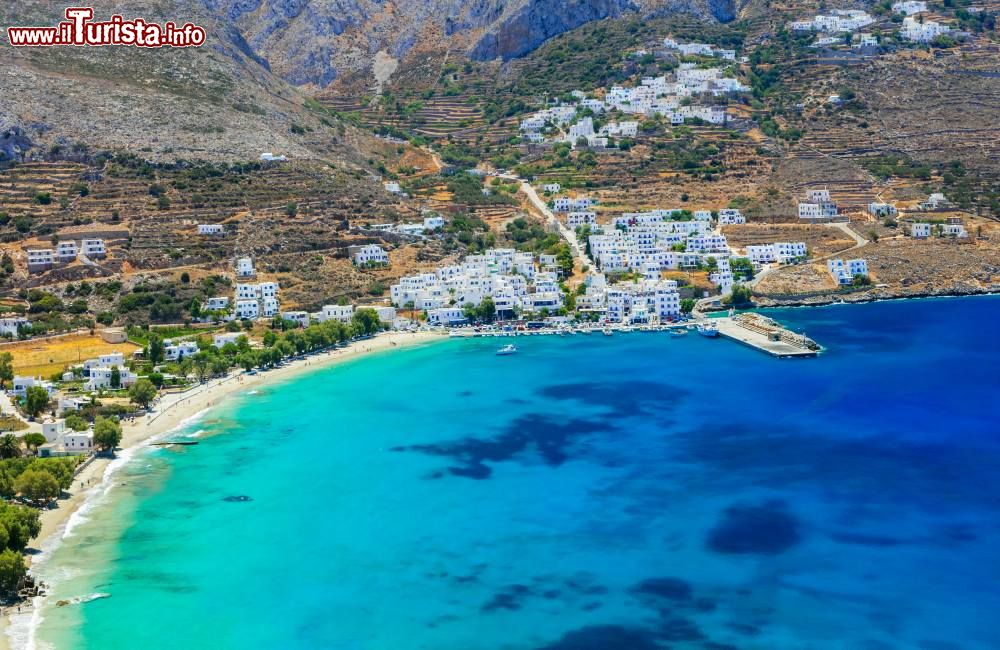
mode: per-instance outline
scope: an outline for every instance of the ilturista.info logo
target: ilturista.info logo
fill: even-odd
[[[207,37],[205,29],[191,23],[180,25],[170,21],[163,24],[147,21],[141,18],[127,19],[120,15],[112,15],[108,21],[94,21],[94,9],[89,7],[70,7],[65,10],[65,20],[54,26],[11,26],[7,28],[9,44],[16,47],[89,46],[131,46],[152,48],[163,47],[195,47],[203,45]]]

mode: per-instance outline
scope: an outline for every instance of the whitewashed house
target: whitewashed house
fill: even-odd
[[[55,261],[55,255],[53,249],[30,249],[26,251],[27,255],[27,267],[29,272],[37,272],[51,269]]]
[[[60,263],[69,263],[76,260],[79,252],[75,241],[62,241],[58,243],[56,250],[56,254]]]
[[[387,265],[389,261],[388,253],[380,246],[376,244],[368,244],[359,246],[348,246],[348,253],[355,265],[359,266],[378,265]]]
[[[919,239],[925,239],[930,237],[932,232],[932,227],[930,223],[922,222],[916,222],[910,225],[910,233],[911,237]]]
[[[542,188],[544,192],[553,193],[558,193],[561,189],[561,185],[558,183],[547,183],[543,184]]]
[[[253,277],[255,274],[252,258],[248,257],[243,257],[236,260],[236,275],[239,277]]]
[[[189,340],[183,341],[178,341],[164,340],[164,359],[167,361],[177,361],[197,353],[199,350],[197,342]]]
[[[8,317],[0,318],[0,336],[17,337],[22,329],[29,329],[31,324],[29,320],[23,317],[14,316]]]
[[[746,219],[739,209],[726,208],[718,210],[718,221],[719,225],[733,225],[744,224],[746,223]]]
[[[897,216],[897,208],[893,205],[882,202],[873,202],[868,205],[868,212],[872,215],[879,218],[892,217]]]
[[[218,235],[224,233],[224,226],[221,224],[200,224],[197,226],[199,235]]]
[[[104,241],[101,239],[84,239],[81,241],[80,250],[81,254],[89,258],[99,259],[106,257],[107,253]]]
[[[333,320],[346,323],[351,321],[355,308],[351,305],[324,305],[320,313],[319,318],[320,322],[324,322]]]
[[[310,317],[307,311],[293,310],[295,311],[286,311],[280,313],[280,317],[284,320],[292,321],[303,327],[307,327],[310,322]]]
[[[402,190],[400,184],[397,182],[391,181],[387,181],[383,183],[383,185],[385,190],[391,193],[396,194],[400,194]]]

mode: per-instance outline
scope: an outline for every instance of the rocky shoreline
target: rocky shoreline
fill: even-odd
[[[791,297],[786,300],[774,298],[754,297],[754,303],[757,308],[764,308],[810,306],[823,306],[833,304],[856,304],[889,300],[928,298],[963,297],[978,295],[992,295],[1000,293],[1000,286],[985,288],[963,287],[956,287],[944,288],[939,291],[916,291],[910,292],[883,288],[857,293],[832,294],[804,297]]]

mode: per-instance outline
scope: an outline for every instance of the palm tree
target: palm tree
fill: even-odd
[[[21,454],[21,446],[20,442],[16,436],[9,433],[0,438],[0,459],[5,459],[19,457]]]

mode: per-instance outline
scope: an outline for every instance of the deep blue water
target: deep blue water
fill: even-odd
[[[210,432],[197,447],[149,452],[120,472],[113,502],[93,512],[44,566],[59,599],[106,592],[112,597],[45,610],[40,639],[61,648],[611,649],[836,648],[945,650],[1000,648],[1000,422],[997,417],[1000,299],[987,297],[788,310],[771,314],[829,348],[814,360],[776,360],[728,341],[645,333],[519,339],[517,356],[495,357],[496,340],[450,341],[339,365],[231,401],[188,429]]]

